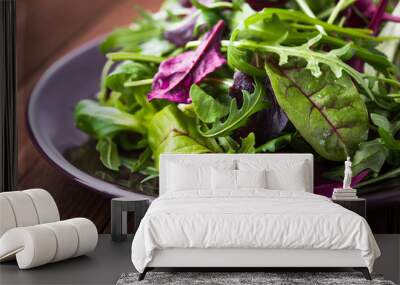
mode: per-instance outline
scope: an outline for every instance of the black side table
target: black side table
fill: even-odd
[[[150,202],[148,199],[122,198],[113,198],[111,201],[111,236],[113,241],[122,241],[126,239],[127,235],[127,212],[134,212],[134,234],[139,226],[141,220],[144,216],[149,206]]]
[[[356,213],[362,217],[366,219],[366,199],[362,198],[356,198],[354,199],[348,200],[332,199],[333,202],[342,206],[343,207]]]

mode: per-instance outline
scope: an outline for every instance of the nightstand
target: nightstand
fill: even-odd
[[[134,234],[139,226],[141,220],[144,216],[149,206],[150,202],[148,199],[122,198],[113,198],[111,201],[111,236],[113,241],[122,241],[126,239],[127,235],[127,212],[134,212]]]
[[[345,208],[354,212],[366,219],[366,199],[362,198],[355,198],[350,200],[331,199],[334,203],[338,204]]]

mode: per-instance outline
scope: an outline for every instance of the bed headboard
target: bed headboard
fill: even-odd
[[[199,165],[211,164],[222,159],[236,161],[242,159],[268,160],[269,163],[276,161],[280,162],[285,161],[294,163],[301,162],[305,162],[307,179],[308,179],[308,186],[306,190],[308,192],[313,193],[314,184],[313,175],[313,154],[223,154],[215,153],[213,154],[161,154],[160,159],[160,165],[159,169],[160,173],[159,178],[159,194],[161,195],[166,192],[167,174],[167,167],[166,165],[168,161],[174,161],[178,162],[187,161],[194,165]]]

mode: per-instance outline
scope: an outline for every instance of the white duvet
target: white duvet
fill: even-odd
[[[136,269],[141,273],[151,260],[155,249],[176,248],[278,248],[325,249],[359,249],[367,266],[371,272],[374,261],[380,254],[379,248],[365,219],[319,195],[296,191],[286,191],[249,189],[232,192],[221,193],[217,196],[204,193],[200,194],[196,191],[188,191],[166,194],[154,201],[142,221],[134,238],[132,246],[132,261]]]

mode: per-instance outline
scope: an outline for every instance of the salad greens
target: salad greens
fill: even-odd
[[[323,175],[316,180],[316,193],[330,195],[343,173],[343,161],[348,156],[352,157],[355,182],[364,186],[400,177],[400,54],[399,49],[400,35],[387,33],[388,29],[383,29],[391,21],[400,23],[400,15],[392,15],[393,4],[382,0],[377,6],[371,0],[331,0],[317,1],[295,0],[276,1],[238,0],[166,0],[159,12],[152,14],[140,10],[141,18],[129,27],[117,29],[105,39],[99,48],[108,58],[102,74],[100,90],[95,100],[84,100],[78,103],[75,109],[76,126],[97,141],[96,149],[104,166],[113,171],[128,171],[148,175],[143,181],[156,178],[160,153],[244,153],[313,152],[316,158],[316,165]]]

